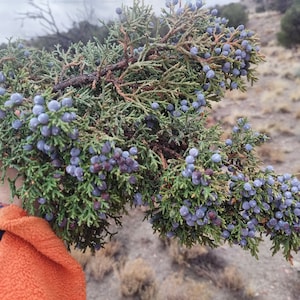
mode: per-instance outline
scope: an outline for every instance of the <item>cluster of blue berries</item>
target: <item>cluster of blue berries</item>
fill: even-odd
[[[161,110],[164,112],[168,112],[171,116],[175,117],[179,117],[183,114],[189,112],[193,113],[195,112],[199,113],[203,111],[204,107],[207,105],[204,93],[200,91],[196,91],[195,94],[195,99],[190,100],[186,99],[183,99],[179,101],[178,105],[175,105],[171,103],[169,103]],[[155,111],[160,110],[161,106],[158,102],[151,102],[151,108]]]
[[[206,187],[209,183],[208,177],[213,175],[214,171],[210,168],[207,168],[203,173],[196,168],[196,161],[199,154],[199,150],[196,148],[191,148],[188,153],[188,154],[185,159],[185,167],[183,171],[181,173],[183,177],[187,178],[191,178],[194,185],[198,185],[200,184]],[[217,153],[211,153],[210,161],[212,162],[212,166],[214,165],[221,166],[222,159],[221,154]]]
[[[77,117],[74,111],[72,98],[64,98],[60,100],[51,100],[47,102],[42,95],[35,95],[32,100],[25,98],[19,93],[12,93],[3,103],[4,109],[1,109],[0,114],[1,119],[9,118],[12,119],[11,127],[17,131],[24,131],[25,138],[21,140],[22,148],[27,152],[30,157],[31,151],[36,150],[41,152],[49,157],[51,163],[54,168],[61,168],[64,162],[61,156],[61,152],[66,150],[72,143],[78,139],[78,130],[74,122]]]
[[[201,8],[203,5],[203,4],[202,0],[198,0],[194,2],[196,3],[195,4],[190,1],[186,1],[185,6],[183,7],[181,6],[177,8],[176,13],[177,15],[181,15],[184,11],[184,9],[188,9],[192,11],[194,11]],[[176,6],[180,2],[177,0],[166,0],[165,3],[165,5],[167,8],[171,8]]]
[[[33,141],[24,146],[30,149],[35,146],[37,149],[50,156],[52,160],[52,165],[56,167],[60,167],[62,163],[59,158],[59,152],[63,150],[74,141],[78,139],[78,130],[75,124],[73,124],[77,117],[75,112],[73,110],[73,102],[72,98],[64,98],[60,101],[56,100],[51,100],[47,103],[42,95],[36,95],[33,99],[33,106],[31,112],[31,117],[28,117],[29,121],[29,128],[32,133],[32,138],[28,139]],[[53,138],[54,137],[58,137],[62,140],[62,144],[57,144]],[[37,144],[33,144],[35,140]],[[69,140],[69,143],[65,142]]]
[[[139,168],[139,164],[135,158],[138,153],[137,147],[132,147],[128,150],[123,151],[122,149],[118,147],[112,148],[111,142],[106,141],[103,146],[101,150],[101,154],[96,154],[94,149],[90,147],[90,153],[94,155],[90,159],[91,164],[90,167],[90,173],[100,173],[98,172],[103,171],[110,172],[116,165],[119,169],[120,173],[126,173],[130,174],[134,172],[137,172]]]
[[[211,24],[207,27],[206,32],[213,39],[222,33],[222,38],[210,49],[205,49],[200,51],[198,45],[192,45],[190,48],[190,54],[193,56],[198,56],[210,62],[211,60],[213,67],[212,67],[207,64],[203,63],[202,70],[207,81],[206,86],[207,90],[210,86],[210,80],[216,78],[220,87],[223,88],[237,89],[239,82],[238,78],[242,76],[247,76],[252,54],[258,55],[259,47],[249,38],[253,38],[253,32],[245,29],[245,26],[241,24],[236,28],[232,27],[228,28],[226,25],[228,20],[216,16],[218,12],[215,9],[210,12],[213,17]],[[221,71],[224,73],[219,72],[219,65],[221,65]],[[216,70],[216,65],[218,66]]]
[[[277,240],[280,245],[283,239],[288,241],[300,233],[300,182],[296,177],[289,174],[276,175],[273,168],[269,166],[254,173],[249,173],[247,169],[243,170],[240,160],[246,158],[245,154],[250,157],[253,148],[263,140],[265,136],[253,131],[247,119],[239,118],[232,131],[232,138],[227,138],[224,144],[220,146],[219,151],[213,151],[206,149],[193,147],[186,152],[184,168],[181,172],[182,177],[189,179],[185,184],[189,187],[190,181],[194,190],[181,195],[185,200],[181,200],[176,204],[178,216],[170,220],[168,229],[165,233],[167,237],[180,236],[188,229],[192,234],[199,235],[212,231],[230,243],[237,244],[246,249],[251,249],[255,252],[255,245],[259,243],[262,233],[269,234],[273,240]],[[222,185],[228,185],[225,193],[217,193]],[[224,215],[224,211],[229,211],[228,215]],[[161,221],[157,215],[158,220],[155,226]]]
[[[192,228],[198,232],[205,230],[205,226],[211,227],[212,224],[221,230],[221,236],[224,240],[241,246],[247,248],[249,244],[258,243],[262,232],[269,234],[272,239],[279,239],[283,236],[292,238],[293,235],[298,235],[300,231],[300,180],[288,173],[279,176],[275,174],[272,166],[268,166],[260,173],[252,179],[241,172],[230,175],[229,186],[229,195],[231,195],[231,201],[227,202],[220,201],[218,194],[212,193],[204,202],[205,196],[201,196],[202,205],[197,204],[198,200],[192,198],[184,200],[178,211],[184,223],[178,220],[172,222],[172,229],[166,233],[168,237],[172,237],[182,230],[184,224]],[[189,172],[195,186],[201,184],[200,180],[195,175],[195,171],[191,171],[187,169],[183,172]],[[233,212],[227,216],[218,213],[225,210]],[[189,164],[195,159],[190,154],[187,158]],[[208,186],[205,182],[203,187]],[[193,153],[196,150],[191,149]]]
[[[246,154],[246,156],[252,155],[253,150],[255,146],[259,145],[266,141],[269,138],[263,134],[258,132],[254,132],[251,128],[251,126],[245,118],[239,118],[236,125],[233,126],[232,131],[232,137],[225,139],[225,146],[227,147],[226,151],[229,156],[233,153],[237,154],[240,153]],[[229,171],[233,171],[232,166],[231,165],[227,166]],[[242,159],[242,156],[239,157]]]
[[[218,215],[218,214],[212,205],[213,204],[217,204],[217,202],[215,198],[214,201],[208,200],[206,204],[194,207],[191,206],[192,201],[187,199],[185,200],[184,201],[184,205],[181,206],[179,212],[185,221],[186,225],[192,227],[197,226],[201,227],[207,225],[214,225],[220,227],[222,222],[221,218]],[[178,227],[178,225],[173,224],[173,228],[175,231]]]
[[[81,161],[79,156],[80,156],[81,151],[79,148],[75,148],[75,147],[70,150],[70,163],[66,168],[66,172],[72,176],[77,178],[77,180],[82,181],[85,179],[83,177],[84,173],[82,168],[80,165]]]
[[[260,177],[255,178],[251,180],[244,174],[240,172],[236,175],[232,175],[229,185],[230,190],[238,204],[240,208],[240,214],[244,225],[241,229],[241,233],[242,239],[239,241],[243,247],[247,244],[247,238],[254,238],[261,231],[259,228],[264,227],[269,234],[273,237],[277,235],[283,235],[290,236],[294,233],[298,234],[300,230],[300,201],[299,197],[300,185],[300,181],[295,177],[288,173],[278,176],[274,174],[273,166],[268,166]],[[232,231],[227,228],[223,232],[223,237],[227,239],[231,238]],[[263,194],[265,197],[258,197]]]
[[[11,94],[9,99],[8,100],[4,102],[4,107],[9,109],[10,108],[17,107],[15,106],[21,105],[24,99],[23,95],[22,95],[19,93],[14,93],[12,94]]]
[[[123,150],[119,147],[115,147],[110,141],[105,141],[100,150],[98,154],[95,149],[92,147],[89,148],[89,152],[91,156],[90,161],[89,172],[93,174],[97,175],[97,182],[92,183],[93,186],[92,195],[96,197],[102,197],[102,199],[109,200],[110,196],[108,192],[109,186],[107,180],[110,173],[116,170],[121,174],[129,174],[128,181],[132,186],[137,183],[137,179],[135,175],[139,170],[139,164],[137,160],[138,151],[137,147],[133,146],[127,150]],[[141,197],[139,197],[139,193],[134,195],[133,203],[137,205],[142,205]],[[71,165],[66,168],[71,168]]]
[[[21,105],[24,99],[23,95],[19,93],[13,93],[9,96],[11,97],[3,103],[3,109],[0,109],[0,120],[4,119],[6,117],[7,111],[8,110],[10,110],[19,105]],[[0,97],[5,96],[7,92],[5,86],[6,79],[6,75],[1,70],[0,72]],[[19,120],[14,120],[12,123],[12,127],[15,129],[19,129],[22,125],[22,121],[18,119]]]
[[[61,121],[68,123],[72,122],[72,121],[76,120],[76,113],[72,111],[68,111],[68,109],[60,109],[63,108],[71,108],[73,105],[73,100],[70,98],[64,98],[60,101],[54,100],[49,101],[46,106],[44,96],[38,95],[33,98],[34,104],[32,110],[32,114],[35,116],[30,119],[29,126],[32,131],[36,131],[40,127],[41,134],[46,137],[53,135],[57,135],[61,132],[61,128],[54,125],[49,125],[50,121],[50,115],[53,111],[55,114],[59,114]]]

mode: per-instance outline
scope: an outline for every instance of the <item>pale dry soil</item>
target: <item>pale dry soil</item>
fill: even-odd
[[[276,44],[275,34],[279,29],[279,15],[275,13],[252,14],[248,27],[258,32],[262,42],[261,51],[265,56],[266,62],[261,65],[258,70],[259,81],[244,94],[236,92],[228,93],[225,100],[215,105],[214,120],[222,123],[225,129],[232,127],[238,117],[247,116],[251,125],[259,131],[263,131],[270,136],[270,140],[259,152],[262,158],[262,164],[272,164],[278,173],[300,173],[300,161],[299,157],[300,139],[300,54],[291,50],[286,50]],[[124,223],[116,238],[122,245],[122,252],[128,261],[139,257],[143,258],[154,271],[159,290],[171,288],[162,282],[171,274],[180,272],[196,281],[206,280],[208,289],[212,292],[211,299],[222,300],[245,299],[276,300],[295,300],[300,299],[300,254],[294,254],[294,266],[286,261],[280,253],[272,257],[270,249],[271,243],[267,237],[260,247],[259,260],[255,259],[247,252],[238,247],[230,247],[226,245],[215,250],[211,250],[212,254],[226,265],[235,266],[237,271],[236,280],[241,278],[246,286],[244,296],[237,294],[231,289],[220,287],[211,275],[205,278],[197,275],[181,265],[174,262],[163,242],[152,231],[151,226],[147,221],[143,222],[143,213],[138,209],[130,212],[129,216],[124,216]],[[87,271],[88,291],[88,300],[100,299],[111,300],[128,299],[121,296],[120,291],[120,278],[117,271],[112,271],[100,281],[95,280]],[[200,292],[199,294],[188,299],[205,299]],[[141,299],[139,296],[129,299]]]

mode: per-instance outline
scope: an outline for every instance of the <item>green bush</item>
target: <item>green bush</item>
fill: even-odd
[[[247,11],[245,6],[239,3],[230,3],[230,4],[218,7],[219,13],[220,11],[220,16],[224,17],[224,18],[228,19],[228,26],[231,26],[236,27],[241,24],[242,24],[246,25],[248,21],[248,11]]]
[[[199,0],[181,7],[173,0],[167,2],[155,24],[151,8],[135,1],[132,7],[117,8],[118,20],[110,25],[108,37],[102,45],[96,41],[72,44],[66,51],[58,47],[54,52],[24,48],[22,44],[12,42],[0,52],[0,149],[3,173],[9,167],[16,168],[25,181],[19,189],[11,182],[12,194],[22,198],[24,207],[28,212],[46,219],[57,234],[69,246],[73,244],[82,249],[89,247],[94,250],[102,246],[105,236],[113,234],[109,225],[114,222],[121,225],[121,217],[130,205],[147,207],[146,217],[152,223],[153,229],[165,237],[177,237],[188,246],[197,243],[216,247],[226,242],[239,245],[256,256],[263,233],[271,236],[274,253],[282,249],[287,260],[291,258],[290,252],[299,250],[300,207],[299,180],[290,174],[277,175],[271,167],[261,168],[261,163],[255,153],[255,147],[267,140],[266,136],[255,131],[245,118],[238,119],[231,136],[224,140],[222,128],[218,124],[211,126],[208,121],[212,101],[221,101],[226,91],[236,89],[246,92],[246,81],[253,83],[257,80],[255,68],[263,60],[255,35],[241,25],[235,28],[227,26],[216,10],[206,11]]]
[[[260,13],[265,12],[265,7],[262,5],[258,5],[257,7],[256,5],[255,11],[256,13]]]
[[[297,46],[300,42],[300,3],[295,2],[291,8],[286,11],[281,20],[281,31],[277,34],[277,38],[280,44],[287,48],[291,48]]]
[[[100,26],[91,24],[87,21],[80,21],[82,22],[75,23],[74,26],[67,31],[63,32],[54,33],[43,36],[36,37],[26,41],[26,45],[37,48],[46,50],[51,51],[55,50],[55,45],[59,44],[62,49],[67,50],[72,43],[76,43],[81,42],[85,44],[89,41],[96,38],[99,43],[103,43],[106,38],[108,34],[108,30],[106,26]]]
[[[295,1],[293,0],[272,0],[269,6],[271,10],[274,10],[278,11],[283,14],[284,13],[292,6]]]

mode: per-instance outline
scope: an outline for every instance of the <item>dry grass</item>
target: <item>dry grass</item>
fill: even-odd
[[[153,269],[141,258],[140,258],[127,262],[124,266],[119,272],[120,282],[120,290],[122,297],[131,299],[150,300],[154,299],[157,291],[157,286],[155,280],[155,275]]]
[[[245,286],[243,279],[241,276],[241,275],[234,266],[226,266],[223,272],[220,277],[220,282],[221,286],[223,286],[229,289],[234,291],[243,290]]]
[[[81,250],[74,247],[73,246],[70,250],[72,256],[82,267],[84,269],[91,258],[92,257],[92,253],[91,253],[90,249],[88,249],[84,252]]]
[[[235,266],[226,266],[222,274],[220,275],[219,280],[219,284],[223,287],[227,288],[228,289],[234,294],[237,299],[241,299],[245,300],[254,298],[254,291],[245,285],[244,280],[240,272],[239,273]]]
[[[236,268],[235,266],[229,265],[212,251],[208,251],[206,255],[190,260],[191,265],[193,270],[198,277],[205,279],[209,282],[213,283],[214,287],[228,294],[232,295],[232,299],[239,299],[248,300],[253,299],[254,295],[254,291],[246,285],[243,278]]]
[[[280,121],[276,123],[270,123],[269,125],[271,129],[271,133],[273,132],[273,136],[274,135],[281,135],[286,137],[287,136],[294,136],[295,134],[295,129],[292,128],[292,124],[291,123],[287,123],[281,122]]]
[[[278,113],[287,114],[292,113],[292,110],[289,103],[281,103],[283,104],[279,104],[276,108],[276,110]]]
[[[197,295],[196,290],[197,290],[199,298],[199,290],[201,289],[208,290],[208,285],[213,283],[214,287],[218,288],[235,295],[236,299],[252,299],[254,294],[252,290],[246,286],[244,281],[241,275],[234,266],[228,266],[225,261],[221,258],[212,250],[203,246],[196,246],[189,248],[180,245],[177,240],[170,240],[169,245],[168,253],[173,258],[174,262],[183,267],[186,275],[189,274],[192,278],[195,277],[202,281],[196,284],[191,278],[189,282],[183,284],[190,284],[191,293],[185,298],[186,293],[185,289],[174,292],[175,291],[167,291],[168,295],[164,294],[158,299],[200,299],[194,295]],[[172,286],[182,285],[185,280],[181,277],[172,277],[168,280],[179,281]],[[175,295],[180,295],[180,297],[176,298]]]
[[[208,249],[205,247],[200,245],[196,245],[190,248],[187,247],[183,245],[181,245],[177,239],[172,239],[168,241],[168,252],[170,256],[173,260],[176,263],[180,265],[189,265],[188,261],[195,258],[200,256],[205,255],[208,253]]]
[[[274,97],[280,96],[289,88],[288,83],[280,78],[278,79],[272,79],[268,84],[268,89],[270,92]]]
[[[193,276],[206,280],[210,282],[218,282],[218,278],[220,274],[223,270],[225,266],[225,261],[216,255],[210,248],[199,245],[196,245],[190,248],[180,245],[178,241],[174,239],[169,244],[168,252],[171,257],[176,264],[184,268],[186,272]]]
[[[257,100],[254,103],[258,105],[258,109],[262,111],[261,112],[259,111],[262,115],[266,115],[284,112],[284,113],[289,112],[289,103],[287,102],[282,102],[282,101],[277,93],[281,93],[282,89],[284,89],[284,87],[280,88],[276,88],[271,86],[259,95]]]
[[[227,91],[225,95],[225,97],[233,101],[237,101],[236,102],[247,100],[248,95],[247,94],[246,92],[243,92],[239,90],[230,90],[232,91]]]
[[[212,299],[211,294],[212,287],[210,283],[196,281],[188,278],[184,278],[183,275],[184,274],[176,273],[171,275],[164,280],[161,285],[158,293],[157,300],[207,300]]]
[[[291,100],[291,101],[297,103],[295,102],[300,102],[300,89],[298,88],[297,90],[293,90],[290,94],[289,97]]]
[[[271,144],[265,143],[267,144],[264,144],[257,149],[258,156],[266,163],[270,163],[272,164],[277,163],[275,164],[284,162],[285,158],[285,156],[282,150],[278,150],[278,149],[275,150]]]
[[[276,96],[275,98],[273,92],[269,90],[265,90],[265,91],[260,93],[258,97],[259,104],[262,108],[263,109],[262,112],[264,114],[268,113],[266,112],[273,113],[274,111],[274,104],[276,104]]]
[[[87,266],[86,271],[87,274],[91,275],[94,279],[99,281],[103,279],[105,275],[109,274],[113,269],[114,261],[111,257],[103,256],[102,255],[101,259],[95,259],[93,256],[93,258]]]
[[[105,244],[105,247],[96,252],[95,253],[95,254],[91,256],[86,265],[86,273],[91,276],[96,280],[100,281],[103,277],[111,272],[116,264],[117,264],[116,258],[120,253],[121,245],[122,244],[117,241],[112,241]]]
[[[272,120],[264,120],[266,121],[258,124],[257,123],[255,128],[261,133],[262,133],[270,137],[276,138],[278,135],[294,137],[296,133],[296,131],[290,123],[284,123],[283,121],[273,122],[274,120],[270,119]]]

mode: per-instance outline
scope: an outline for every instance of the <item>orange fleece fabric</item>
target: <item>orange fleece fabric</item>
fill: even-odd
[[[46,220],[32,216],[28,216],[24,210],[15,205],[10,205],[0,209],[0,229],[5,231],[0,242],[0,299],[5,300],[85,300],[86,298],[86,286],[84,273],[80,265],[74,260],[65,247],[63,242],[54,233]]]

